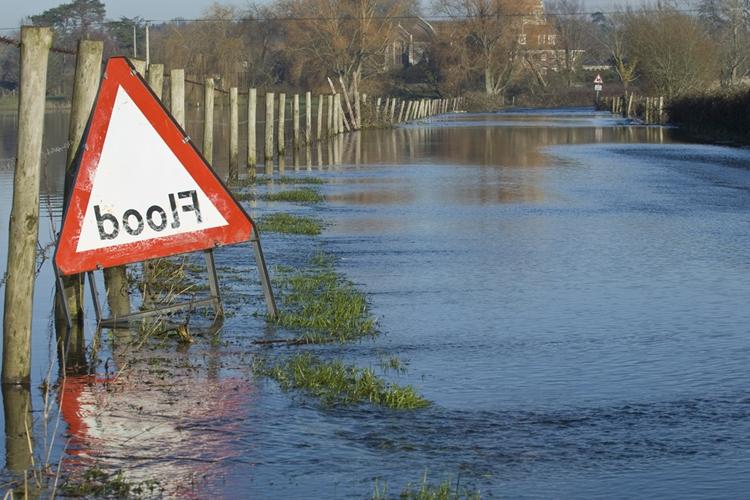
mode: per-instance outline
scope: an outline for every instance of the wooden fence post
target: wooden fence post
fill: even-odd
[[[361,104],[361,100],[360,95],[358,91],[356,91],[354,96],[355,102],[355,111],[357,123],[357,127],[358,129],[362,128]]]
[[[204,115],[203,138],[203,154],[209,164],[213,166],[213,145],[214,123],[214,102],[215,98],[214,89],[215,88],[214,79],[209,77],[205,79],[204,88]]]
[[[321,94],[319,94],[318,99],[317,124],[316,137],[319,142],[323,136],[323,116],[324,96]]]
[[[285,154],[285,106],[286,108],[285,99],[285,94],[280,92],[279,97],[278,128],[277,135],[277,150],[279,158],[279,162],[281,163]]]
[[[155,63],[148,66],[148,84],[151,89],[161,101],[163,93],[164,73],[164,65]],[[79,52],[80,54],[80,47]]]
[[[660,95],[658,103],[658,117],[657,122],[661,125],[664,121],[664,97]]]
[[[292,111],[293,119],[293,149],[296,153],[300,146],[300,103],[299,94],[294,94],[293,99],[293,107]]]
[[[352,130],[356,130],[359,128],[357,122],[357,118],[354,114],[350,99],[349,98],[348,91],[342,77],[340,75],[339,80],[342,88],[342,92],[344,96],[344,100],[349,114],[349,120]],[[341,113],[345,118],[346,114]]]
[[[273,156],[274,142],[273,138],[274,132],[274,93],[268,92],[266,95],[265,142],[264,153],[265,175],[273,175]]]
[[[326,136],[330,137],[330,136],[334,135],[334,126],[333,115],[334,115],[333,108],[334,110],[333,101],[334,99],[332,94],[326,96],[327,98],[327,123]]]
[[[312,142],[312,97],[311,92],[306,92],[305,97],[305,139],[304,141],[307,146]]]
[[[633,93],[631,92],[628,100],[627,111],[627,117],[630,118],[632,117],[632,111],[633,97]]]
[[[256,174],[257,153],[256,136],[257,110],[257,89],[251,88],[248,92],[248,112],[247,161],[248,174],[251,178],[255,178]]]
[[[337,93],[334,96],[334,104],[335,122],[334,126],[336,135],[342,134],[344,130],[343,123],[343,110],[341,102],[341,95]]]
[[[147,65],[145,60],[133,58],[129,58],[130,61],[133,65],[138,73],[144,78],[146,77],[146,73]]]
[[[75,179],[74,162],[97,93],[100,80],[103,49],[103,41],[80,40],[78,44],[72,101],[68,133],[69,150],[68,148],[64,186],[63,208],[68,204]],[[58,297],[58,300],[65,300],[68,306],[68,310],[74,323],[83,319],[83,275],[63,277],[64,291],[64,297]],[[61,302],[56,302],[56,319],[61,320],[65,317]],[[71,339],[70,346],[78,345],[77,339]],[[80,327],[73,330],[80,333]]]
[[[170,73],[170,109],[171,113],[180,126],[185,130],[185,76],[184,69],[172,69]]]
[[[52,32],[50,28],[24,26],[21,30],[20,67],[17,149],[12,207],[9,225],[8,253],[3,322],[3,353],[2,384],[28,385],[30,380],[31,332],[34,283],[39,220],[39,198],[41,171],[41,160],[46,94],[46,83],[49,51],[51,46]]]
[[[235,182],[239,177],[239,120],[238,97],[238,87],[231,87],[229,96],[230,106],[230,127],[229,150],[229,164],[228,179]]]

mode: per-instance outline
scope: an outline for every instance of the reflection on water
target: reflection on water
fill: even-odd
[[[217,250],[228,315],[221,337],[177,348],[172,340],[155,352],[129,352],[118,335],[103,338],[98,374],[67,378],[58,398],[70,443],[63,468],[72,475],[94,462],[125,471],[127,480],[162,479],[169,495],[279,498],[357,498],[370,496],[373,477],[387,481],[391,492],[420,479],[426,468],[435,481],[451,476],[486,493],[514,497],[609,497],[643,491],[658,497],[741,497],[750,487],[750,420],[748,312],[750,153],[744,150],[679,144],[668,128],[639,126],[584,109],[443,116],[391,130],[360,131],[289,153],[281,168],[327,179],[319,188],[329,202],[315,207],[257,201],[245,204],[254,217],[278,211],[317,215],[332,224],[312,243],[304,237],[264,234],[264,248],[269,264],[301,265],[320,246],[337,255],[336,266],[368,293],[383,335],[372,342],[320,348],[360,366],[377,367],[381,356],[398,355],[408,366],[408,372],[385,377],[417,388],[435,404],[420,412],[390,412],[367,407],[326,409],[252,379],[251,354],[275,355],[252,344],[253,339],[277,334],[252,312],[264,307],[246,246]],[[39,409],[38,392],[6,396],[6,465],[18,469],[26,463],[17,433],[30,413],[7,411],[19,397]],[[35,383],[48,358],[48,336],[34,337]],[[225,172],[227,135],[218,118],[215,166]],[[38,330],[44,332],[51,308],[50,293],[37,296]],[[6,224],[10,175],[0,170],[0,219]],[[52,182],[46,189],[59,200],[62,169],[50,162]],[[194,116],[187,129],[192,137],[202,137]],[[1,144],[8,148],[7,120],[0,129]],[[0,252],[5,252],[7,225],[0,228]],[[257,193],[286,186],[257,186]]]

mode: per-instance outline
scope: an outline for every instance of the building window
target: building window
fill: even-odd
[[[541,46],[545,44],[545,35],[538,35],[538,45]]]
[[[518,43],[521,45],[526,45],[527,41],[527,35],[525,34],[520,34],[518,38]]]
[[[547,38],[549,44],[553,46],[556,45],[556,41],[557,35],[548,35]]]

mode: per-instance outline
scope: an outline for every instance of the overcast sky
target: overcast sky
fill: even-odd
[[[197,17],[216,0],[104,0],[107,10],[107,17],[113,20],[122,16],[133,17],[139,16],[146,19],[165,20],[181,17],[188,19]],[[23,18],[34,14],[38,14],[50,8],[66,2],[65,0],[0,0],[3,5],[0,11],[0,28],[12,28],[18,26]],[[640,0],[585,0],[586,10],[604,10],[611,9],[616,5],[621,6],[629,2],[636,5],[642,3]],[[230,4],[243,7],[250,3],[245,0],[222,0],[221,4]]]

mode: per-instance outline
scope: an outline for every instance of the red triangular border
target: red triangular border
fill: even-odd
[[[69,203],[65,211],[63,224],[55,255],[55,263],[61,274],[68,275],[104,268],[248,241],[251,237],[254,226],[253,222],[215,173],[178,124],[125,57],[113,57],[108,60],[91,116],[77,156],[77,172]],[[76,251],[100,156],[106,137],[118,87],[123,88],[192,177],[199,185],[227,222],[226,226],[81,252]]]

